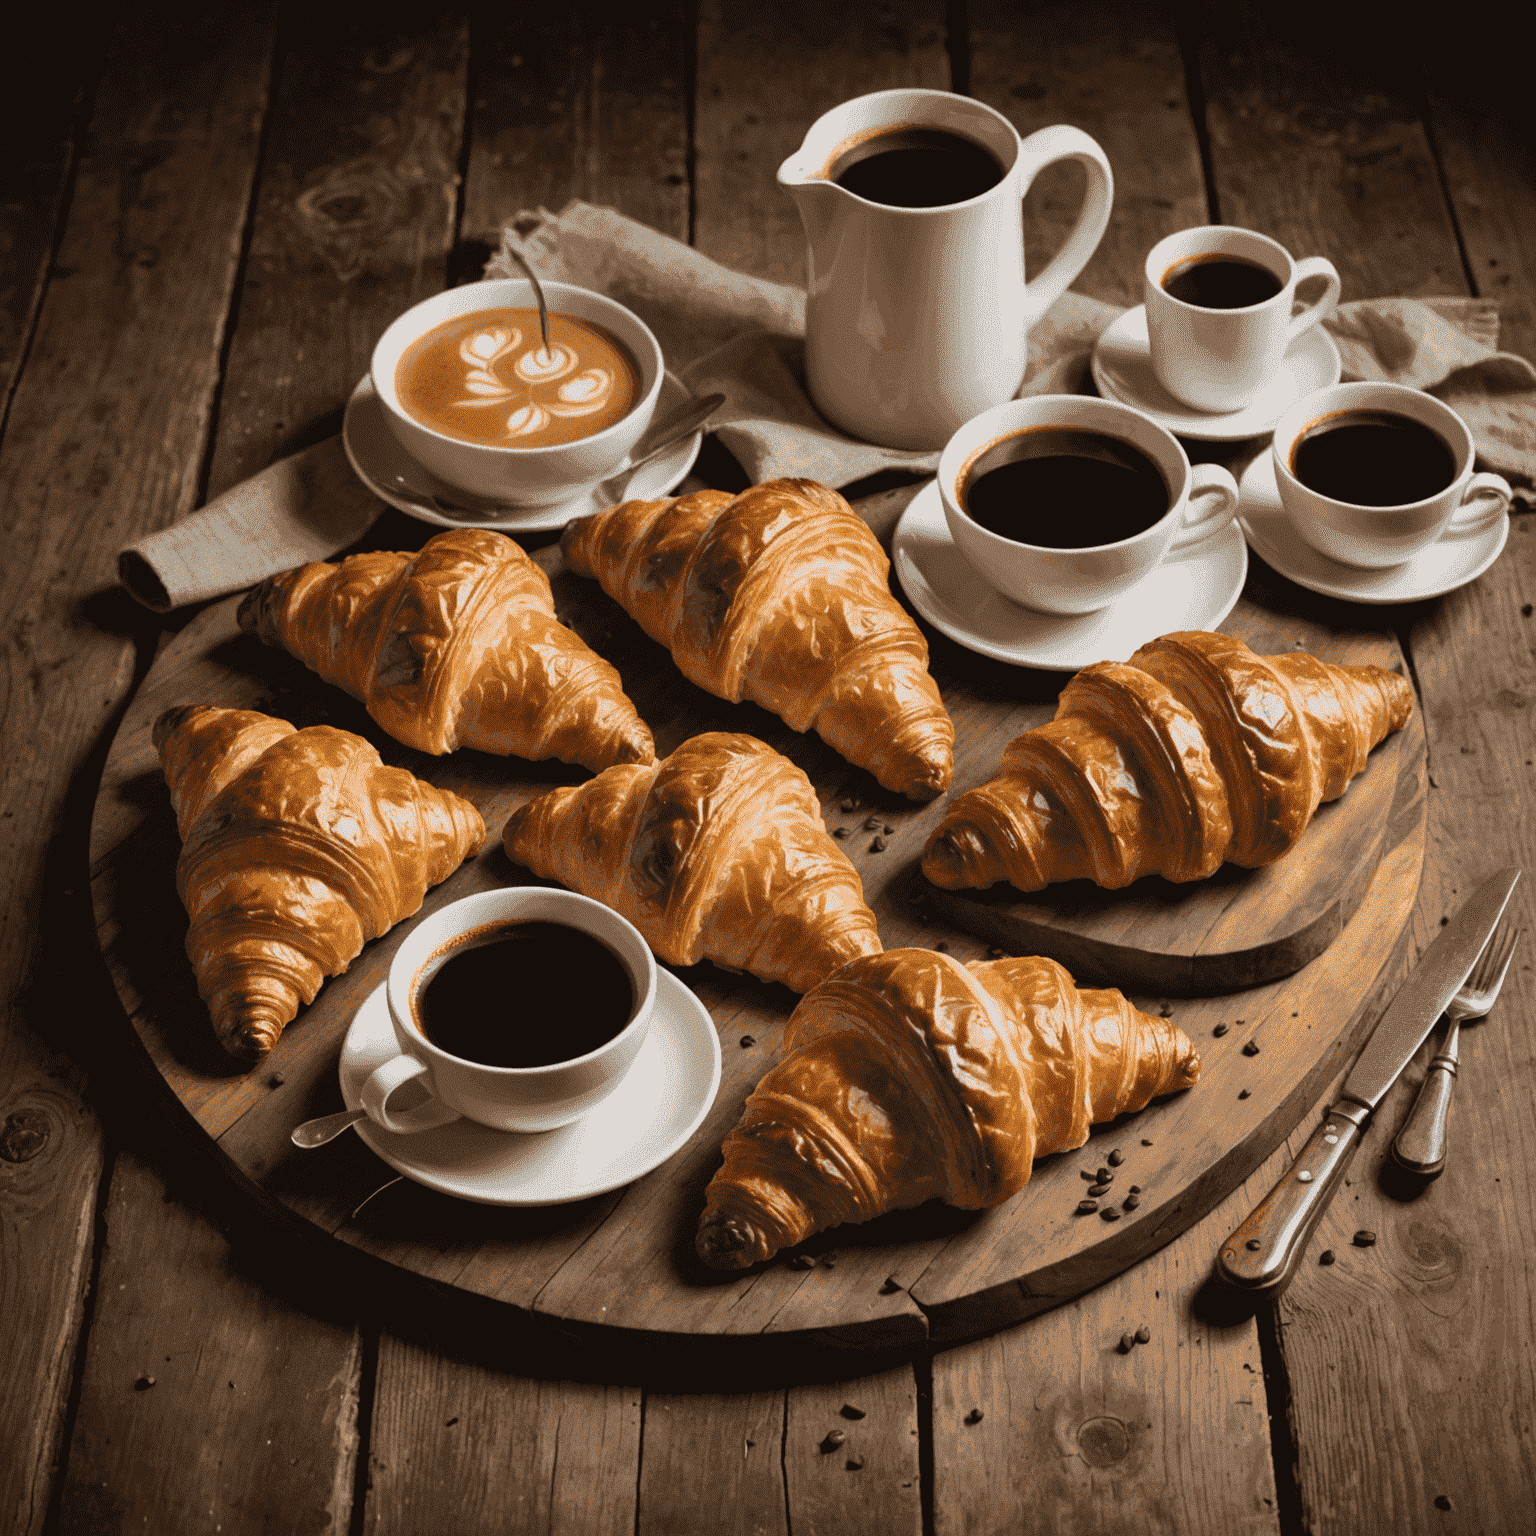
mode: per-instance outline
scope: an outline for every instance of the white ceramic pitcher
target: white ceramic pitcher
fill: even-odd
[[[808,388],[819,411],[836,426],[862,440],[905,449],[939,449],[966,420],[1013,397],[1025,379],[1028,328],[1075,278],[1098,246],[1112,209],[1113,176],[1105,153],[1087,134],[1066,125],[1044,128],[1022,140],[1006,117],[973,99],[939,90],[899,89],[862,96],[832,109],[812,124],[799,150],[780,165],[777,182],[794,198],[807,234],[809,253],[806,359]],[[891,207],[858,197],[829,179],[841,155],[872,136],[899,127],[934,127],[984,144],[1004,168],[1000,182],[965,202],[922,208]],[[1085,201],[1067,241],[1043,272],[1026,283],[1020,201],[1038,171],[1063,158],[1080,160],[1088,173]]]

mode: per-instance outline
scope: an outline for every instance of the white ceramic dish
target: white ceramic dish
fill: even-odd
[[[342,439],[354,471],[374,495],[411,516],[443,528],[470,527],[489,528],[510,533],[557,531],[576,518],[592,515],[606,507],[589,494],[559,506],[515,511],[499,516],[457,518],[416,504],[396,477],[403,476],[453,503],[461,494],[409,457],[395,438],[369,376],[365,375],[351,394],[344,416]],[[702,446],[703,431],[681,442],[639,472],[629,489],[630,498],[655,498],[667,494],[687,476]],[[665,376],[656,408],[663,414],[685,403],[691,394],[669,371]]]
[[[1105,397],[1139,409],[1177,436],[1204,441],[1239,441],[1271,432],[1282,414],[1301,397],[1339,382],[1342,363],[1334,341],[1321,326],[1314,326],[1290,345],[1272,379],[1246,408],[1226,413],[1203,413],[1185,405],[1164,388],[1153,371],[1144,304],[1125,312],[1099,336],[1090,364],[1097,387]]]
[[[1438,597],[1472,581],[1490,567],[1504,548],[1511,524],[1507,512],[1488,529],[1464,537],[1446,536],[1400,565],[1383,569],[1363,569],[1341,564],[1316,551],[1300,537],[1280,501],[1272,455],[1265,450],[1242,476],[1239,524],[1250,547],[1276,571],[1313,592],[1365,604],[1383,605]]]
[[[1035,612],[1009,601],[981,580],[952,541],[936,481],[926,485],[902,515],[893,538],[893,564],[902,587],[918,612],[940,631],[967,648],[1000,661],[1041,670],[1075,670],[1100,660],[1124,661],[1145,642],[1176,629],[1215,629],[1235,605],[1247,574],[1247,550],[1236,522],[1216,537],[1167,559],[1111,607],[1086,615],[1058,616]]]
[[[592,1115],[554,1130],[526,1135],[496,1131],[464,1119],[411,1135],[394,1135],[365,1120],[357,1123],[357,1134],[396,1172],[435,1191],[482,1204],[525,1207],[570,1203],[618,1189],[657,1167],[687,1142],[713,1104],[721,1078],[721,1046],[711,1017],[691,991],[667,971],[659,970],[654,1014],[647,1040],[620,1086]],[[360,1006],[348,1031],[339,1062],[340,1085],[347,1108],[359,1108],[361,1087],[373,1070],[398,1051],[382,983]]]

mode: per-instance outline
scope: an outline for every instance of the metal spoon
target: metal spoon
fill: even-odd
[[[507,253],[513,262],[518,266],[529,281],[533,288],[539,312],[543,344],[543,357],[546,362],[550,357],[550,327],[548,306],[543,290],[538,278],[531,267],[517,251],[509,247]]]
[[[627,485],[629,479],[642,468],[700,429],[725,400],[725,395],[717,393],[689,400],[647,429],[634,451],[637,456],[597,486],[592,494],[606,500],[607,488],[620,483]],[[504,504],[464,495],[461,501],[453,501],[442,497],[396,470],[394,482],[420,510],[450,515],[499,516],[524,510]]]
[[[364,1109],[348,1110],[309,1120],[295,1127],[290,1134],[290,1139],[294,1145],[302,1149],[312,1149],[329,1142],[350,1126],[367,1117]]]

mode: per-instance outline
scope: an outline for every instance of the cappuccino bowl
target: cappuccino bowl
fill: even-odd
[[[439,432],[411,415],[401,403],[395,376],[402,357],[416,341],[445,322],[486,310],[538,307],[533,285],[525,278],[480,281],[445,291],[412,307],[389,325],[373,350],[369,373],[391,431],[403,449],[437,478],[467,494],[520,510],[558,506],[585,494],[620,467],[650,423],[665,375],[660,345],[648,327],[628,309],[598,292],[555,281],[541,282],[551,315],[562,314],[603,328],[626,349],[639,371],[635,400],[627,413],[608,427],[567,442],[528,447],[469,441]]]
[[[364,1083],[359,1097],[371,1121],[398,1134],[428,1129],[460,1115],[500,1131],[538,1133],[571,1123],[597,1108],[620,1084],[640,1052],[650,1027],[657,985],[657,967],[650,948],[632,924],[604,904],[559,888],[509,887],[477,893],[445,906],[421,920],[397,950],[387,975],[386,998],[399,1054],[379,1066]],[[454,1055],[428,1039],[421,1022],[419,996],[436,962],[487,927],[520,922],[557,923],[598,940],[618,959],[628,977],[631,991],[631,1015],[618,1032],[594,1049],[565,1060],[529,1067],[496,1066]],[[560,1030],[562,1018],[517,1020],[513,1010],[519,991],[519,976],[506,976],[508,1018],[513,1027]]]
[[[975,417],[954,434],[940,456],[938,483],[945,517],[954,543],[982,580],[1009,599],[1029,609],[1056,615],[1086,614],[1105,608],[1143,579],[1173,550],[1188,548],[1218,535],[1231,523],[1238,505],[1238,489],[1230,473],[1218,465],[1192,466],[1176,438],[1144,413],[1119,403],[1078,395],[1040,395],[1006,402]],[[1151,461],[1166,489],[1166,510],[1139,533],[1107,543],[1069,549],[1029,543],[995,533],[977,522],[965,508],[967,480],[974,470],[1007,460],[1013,444],[1030,433],[1044,431],[1085,433],[1110,439]],[[1049,509],[1054,517],[1071,518],[1073,506]]]

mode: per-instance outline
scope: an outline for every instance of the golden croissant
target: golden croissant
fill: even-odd
[[[617,765],[578,787],[556,789],[527,803],[508,820],[503,840],[509,857],[608,905],[633,923],[660,957],[675,965],[692,965],[704,958],[804,992],[844,963],[882,948],[873,914],[865,904],[859,874],[824,829],[815,792],[801,769],[756,738],[731,733],[708,733],[692,738],[654,766]]]
[[[567,526],[561,549],[577,574],[595,576],[651,637],[668,648],[681,671],[695,684],[732,703],[748,699],[779,715],[797,731],[812,729],[849,761],[872,772],[884,787],[927,801],[946,790],[952,778],[954,729],[927,668],[927,642],[888,589],[889,562],[875,537],[839,494],[810,480],[779,478],[734,496],[706,489],[675,499],[628,502]]]
[[[184,843],[177,869],[177,889],[190,916],[186,948],[219,1039],[231,1054],[253,1062],[269,1051],[302,1002],[311,1002],[325,977],[344,971],[365,943],[419,909],[427,889],[443,880],[482,845],[486,828],[470,802],[381,763],[375,748],[358,736],[323,725],[301,730],[257,712],[184,705],[164,712],[153,729]]]
[[[994,779],[956,798],[926,844],[921,866],[928,879],[942,888],[984,887],[1005,879],[1026,893],[1058,881],[1085,878],[1112,890],[1154,873],[1176,883],[1206,878],[1225,860],[1251,869],[1276,861],[1300,839],[1319,804],[1340,797],[1375,745],[1405,724],[1414,708],[1411,684],[1381,667],[1330,664],[1301,652],[1261,657],[1236,638],[1209,632],[1179,632],[1148,643],[1125,664],[1102,662],[1080,671],[1063,690],[1054,721],[1014,738]]]
[[[695,1243],[699,1256],[716,1269],[746,1268],[822,1229],[939,1199],[965,1210],[991,1207],[1006,1201],[1029,1181],[1034,1158],[1085,1144],[1089,1127],[1198,1081],[1200,1064],[1191,1041],[1171,1021],[1139,1012],[1116,990],[1080,990],[1063,967],[1043,957],[1010,958],[967,965],[931,950],[899,949],[857,959],[804,997],[786,1025],[784,1058],[763,1077],[723,1146],[724,1164],[709,1184]]]
[[[554,757],[598,771],[615,763],[654,761],[652,735],[625,694],[617,670],[556,619],[548,579],[513,540],[491,530],[459,529],[433,536],[416,554],[376,552],[353,555],[337,565],[315,562],[265,580],[239,606],[239,623],[363,702],[372,718],[400,742],[423,751],[442,755],[462,746],[531,759]]]

